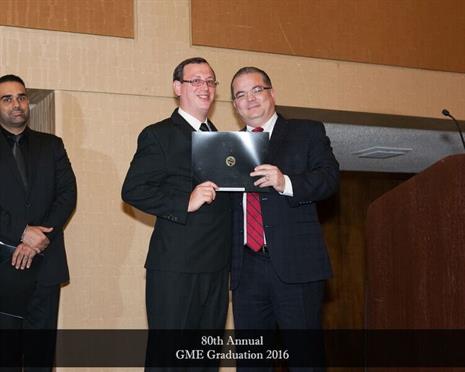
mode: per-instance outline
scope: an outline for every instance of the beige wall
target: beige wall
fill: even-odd
[[[278,103],[282,105],[432,117],[439,117],[441,108],[446,107],[459,118],[465,118],[465,74],[460,74],[361,64],[190,46],[189,0],[137,0],[135,9],[136,27],[134,40],[108,37],[5,27],[0,27],[0,74],[13,73],[21,75],[30,87],[56,90],[56,133],[63,137],[78,179],[79,194],[77,210],[66,232],[67,247],[72,277],[71,284],[63,289],[60,316],[60,328],[145,328],[144,297],[144,261],[153,219],[122,205],[120,197],[120,187],[135,149],[137,135],[144,126],[167,116],[175,107],[171,86],[171,76],[174,66],[182,59],[197,55],[206,57],[215,69],[220,81],[216,106],[211,119],[222,129],[238,128],[229,100],[229,81],[233,73],[242,65],[258,65],[269,72],[277,92]]]

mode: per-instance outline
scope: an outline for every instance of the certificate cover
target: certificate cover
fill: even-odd
[[[268,151],[269,134],[265,132],[258,133],[244,132],[192,132],[192,167],[193,177],[198,184],[208,180],[214,182],[219,186],[221,191],[264,192],[269,191],[269,188],[259,188],[252,184],[260,177],[251,177],[250,174],[257,165],[264,164]]]

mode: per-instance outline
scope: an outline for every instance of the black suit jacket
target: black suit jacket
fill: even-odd
[[[273,190],[268,193],[261,193],[260,198],[267,246],[270,252],[273,267],[282,281],[289,283],[300,283],[325,279],[331,276],[331,267],[314,202],[328,197],[337,190],[339,178],[339,166],[333,154],[328,137],[321,122],[298,120],[287,120],[279,116],[270,139],[270,151],[267,163],[275,165],[290,178],[293,189],[293,197],[283,196]],[[231,286],[233,290],[238,286],[244,250],[244,223],[242,193],[238,193],[234,198],[232,273]]]
[[[191,135],[194,130],[175,110],[171,117],[145,128],[139,136],[137,149],[124,182],[122,190],[122,197],[124,201],[145,212],[157,216],[153,234],[151,238],[145,266],[148,269],[195,273],[217,271],[229,264],[231,240],[231,209],[229,196],[223,193],[218,193],[216,198],[210,205],[204,204],[198,211],[191,213],[187,212],[191,192],[198,182],[192,178],[191,165]]]
[[[0,240],[8,244],[16,246],[20,243],[21,237],[26,225],[53,227],[53,231],[47,235],[50,240],[50,245],[44,250],[44,256],[38,276],[38,281],[48,285],[62,283],[70,280],[66,258],[63,234],[63,228],[70,217],[76,205],[76,180],[61,139],[52,135],[29,130],[27,159],[28,169],[28,191],[24,188],[12,151],[4,135],[0,132]]]

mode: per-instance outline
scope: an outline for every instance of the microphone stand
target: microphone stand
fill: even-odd
[[[454,117],[454,116],[450,114],[450,113],[447,109],[443,109],[442,112],[443,115],[447,117],[449,117],[453,120],[456,125],[461,138],[461,140],[465,151],[465,143],[464,139],[460,126],[458,122]]]

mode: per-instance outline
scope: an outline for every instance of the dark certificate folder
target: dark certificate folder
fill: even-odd
[[[209,180],[215,183],[220,187],[220,191],[265,192],[270,190],[266,188],[255,187],[253,183],[260,177],[251,177],[250,174],[257,165],[264,164],[268,151],[269,134],[265,132],[258,133],[242,132],[192,132],[192,169],[194,179],[199,183]]]
[[[39,270],[43,256],[39,255],[34,256],[30,269],[21,270],[11,266],[11,256],[16,247],[0,242],[0,312],[12,316],[23,317],[26,313],[29,300],[35,288]]]

